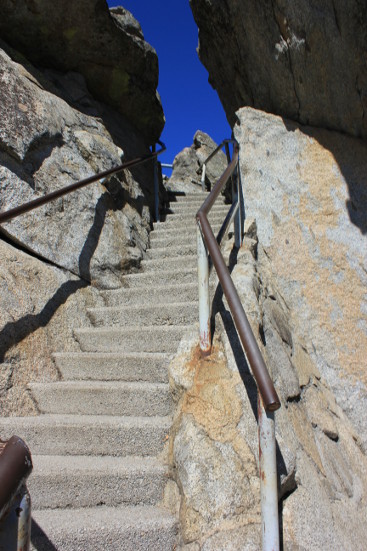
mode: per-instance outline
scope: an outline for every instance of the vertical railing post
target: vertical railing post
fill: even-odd
[[[242,196],[240,187],[241,185],[239,164],[237,164],[234,176],[232,180],[232,201],[237,202],[238,206],[237,212],[234,219],[234,225],[235,247],[240,248],[242,244],[243,234],[243,221]]]
[[[29,551],[30,547],[31,525],[31,498],[29,492],[25,486],[22,494],[22,498],[17,512],[19,516],[18,533],[18,546],[17,551]]]
[[[155,221],[158,222],[160,221],[159,208],[159,192],[158,171],[158,162],[157,157],[154,157],[153,163],[154,177],[154,213]],[[156,148],[155,143],[152,147],[152,150],[153,154],[156,150]]]
[[[267,412],[264,407],[259,392],[258,395],[258,421],[259,443],[259,466],[260,482],[261,504],[262,528],[262,551],[279,551],[279,526],[278,503],[277,478],[276,451],[275,428],[274,412]]]
[[[229,144],[226,140],[224,144],[226,153],[227,161],[228,165],[230,164],[231,160],[229,145]]]
[[[4,515],[0,522],[0,549],[5,551],[29,551],[30,547],[31,525],[31,499],[27,488],[23,486],[10,504],[8,510]]]
[[[205,191],[205,187],[206,169],[206,164],[204,163],[202,167],[202,171],[201,180],[202,191]]]
[[[232,204],[238,203],[238,209],[234,219],[234,227],[235,247],[237,248],[241,247],[242,243],[242,234],[241,211],[241,206],[239,188],[239,167],[237,163],[236,171],[231,176],[231,194]],[[225,141],[225,148],[228,165],[231,161],[230,149],[229,148],[229,143]]]
[[[203,355],[210,355],[211,349],[210,311],[209,288],[209,261],[206,248],[199,224],[197,228],[198,267],[199,306],[199,318],[200,340],[200,348]]]

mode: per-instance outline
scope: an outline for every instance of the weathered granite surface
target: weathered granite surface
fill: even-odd
[[[261,277],[255,251],[262,247],[258,241],[254,220],[247,222],[244,245],[237,255],[237,263],[232,270],[232,276],[267,365],[271,371],[283,406],[275,413],[282,548],[287,551],[354,548],[363,551],[367,534],[364,519],[367,503],[367,460],[360,437],[336,400],[325,378],[319,371],[302,338],[290,324],[289,311],[280,293]],[[171,385],[177,405],[170,445],[172,470],[180,491],[181,550],[186,551],[202,551],[239,548],[251,551],[261,548],[261,525],[258,462],[258,442],[256,416],[257,392],[225,302],[217,291],[216,337],[212,356],[202,359],[197,347],[197,334],[186,335],[181,344],[181,350],[170,366]],[[263,306],[269,300],[272,306]]]
[[[168,185],[171,190],[175,189],[185,191],[200,191],[202,168],[203,164],[209,156],[218,146],[210,136],[204,132],[198,130],[195,134],[193,140],[193,144],[189,147],[184,148],[181,152],[177,154],[173,162],[173,170]],[[226,156],[223,151],[219,151],[216,156],[207,163],[206,176],[205,180],[207,189],[211,188],[227,166]]]
[[[38,72],[32,65],[20,60],[16,52],[7,48],[8,53],[0,49],[0,111],[2,122],[0,132],[0,209],[4,211],[101,171],[122,163],[118,146],[124,150],[126,158],[132,158],[147,151],[144,141],[123,117],[92,98],[88,92],[83,77],[76,73],[62,74],[56,71]],[[4,224],[1,229],[10,238],[40,256],[102,287],[119,287],[122,273],[138,265],[147,244],[152,202],[153,179],[152,166],[147,164],[133,173],[126,171],[106,186],[97,183]]]
[[[209,82],[217,91],[231,125],[235,123],[237,109],[244,106],[250,106],[287,117],[305,124],[343,131],[356,136],[367,138],[367,63],[366,59],[367,43],[367,8],[365,0],[335,0],[320,3],[309,0],[190,0],[192,11],[199,28],[199,56],[209,73]]]
[[[236,137],[241,145],[240,161],[243,180],[246,215],[256,219],[259,243],[257,269],[269,296],[263,295],[264,333],[267,340],[266,320],[272,318],[277,321],[280,344],[286,343],[293,356],[296,352],[292,340],[294,335],[303,342],[303,347],[335,394],[339,404],[353,421],[367,450],[367,392],[366,388],[367,328],[366,290],[367,276],[366,219],[367,205],[366,181],[367,167],[367,143],[338,133],[297,125],[281,118],[245,107],[236,113],[240,122],[234,129]],[[275,368],[282,378],[283,367],[276,360],[279,348],[274,344],[273,356]],[[281,298],[286,321],[274,309],[279,302],[273,300],[273,295]],[[284,375],[284,389],[291,393],[291,379]]]
[[[32,415],[38,412],[27,390],[27,383],[34,381],[50,381],[59,379],[58,372],[52,361],[52,353],[56,351],[78,350],[72,334],[73,329],[88,324],[86,307],[103,305],[103,301],[98,295],[98,291],[84,281],[68,272],[39,260],[5,242],[0,240],[0,410],[2,416],[15,415]]]
[[[80,0],[73,2],[66,0],[49,1],[45,0],[2,0],[0,7],[0,37],[25,55],[27,59],[38,66],[64,71],[74,71],[83,75],[89,90],[93,96],[114,108],[139,130],[148,145],[152,144],[161,134],[164,124],[164,116],[159,97],[156,90],[158,82],[158,60],[155,50],[145,41],[139,24],[127,10],[121,9],[109,10],[106,0]]]

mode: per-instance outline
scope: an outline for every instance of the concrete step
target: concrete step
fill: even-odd
[[[189,302],[198,300],[198,285],[196,276],[193,283],[188,283],[184,285],[174,284],[162,286],[162,285],[153,287],[149,284],[146,288],[136,288],[128,289],[126,288],[101,292],[107,306],[112,306],[116,305],[123,306],[136,304],[145,304],[149,295],[149,302],[159,304],[177,302],[182,301]]]
[[[177,215],[168,216],[166,221],[162,222],[157,222],[153,223],[153,227],[154,231],[162,231],[162,225],[166,228],[170,227],[174,227],[178,231],[183,228],[188,227],[196,227],[197,223],[195,217],[195,216],[182,215],[176,214]],[[210,212],[208,218],[209,221],[214,224],[221,224],[224,220],[229,208],[224,213],[220,212]]]
[[[182,336],[186,330],[188,326],[163,326],[165,327],[154,326],[140,327],[135,326],[127,328],[82,328],[74,331],[75,336],[80,345],[82,351],[89,352],[112,352],[116,351],[133,352],[136,350],[143,352],[175,353]]]
[[[111,307],[91,308],[86,310],[93,326],[98,327],[109,326],[109,327],[137,325],[143,326],[152,325],[184,325],[194,323],[198,318],[198,306],[196,302],[188,302],[190,303],[151,304],[143,306]],[[146,296],[150,301],[149,293]]]
[[[41,413],[52,414],[97,415],[128,416],[168,416],[171,412],[171,397],[168,385],[163,383],[117,382],[73,381],[60,381],[53,383],[30,383],[29,387]]]
[[[171,203],[166,214],[167,216],[186,215],[191,215],[195,216],[205,199],[201,201],[195,202],[187,202]],[[228,212],[230,205],[227,205],[222,201],[215,203],[212,207],[211,212]]]
[[[32,551],[50,551],[58,549],[64,551],[158,551],[172,551],[176,545],[178,528],[176,519],[162,508],[150,506],[121,507],[113,507],[99,506],[95,508],[46,510],[32,511],[33,522],[32,531]]]
[[[145,288],[150,287],[153,291],[154,287],[167,286],[181,284],[183,285],[195,283],[197,282],[197,267],[190,267],[185,269],[175,270],[167,270],[163,269],[153,272],[143,272],[127,275],[123,277],[123,286],[128,289],[139,288]]]
[[[195,242],[196,244],[197,224],[186,224],[177,229],[174,225],[168,224],[166,225],[162,223],[161,226],[159,226],[150,233],[150,247],[156,246],[155,242],[159,240],[166,240],[170,241],[174,240],[176,245],[182,244],[183,245]],[[212,224],[213,233],[217,234],[221,227],[223,221],[222,220],[218,223]],[[162,247],[163,245],[159,245]]]
[[[170,271],[173,270],[180,270],[186,268],[195,268],[197,265],[197,254],[193,255],[182,256],[172,257],[168,257],[163,260],[159,258],[151,259],[146,259],[141,262],[141,267],[144,272],[154,272],[158,271],[163,268]]]
[[[208,196],[208,192],[203,192],[200,190],[196,191],[198,192],[190,192],[182,194],[183,195],[177,194],[174,201],[173,198],[170,202],[170,204],[180,203],[197,202],[203,202],[206,198]]]
[[[96,353],[78,352],[80,353],[54,353],[53,358],[58,369],[65,380],[131,381],[158,382],[164,383],[168,382],[168,366],[171,356],[169,353],[142,353],[138,352],[128,353]]]
[[[163,268],[165,259],[183,256],[185,257],[195,255],[197,255],[197,245],[196,240],[193,239],[188,242],[183,242],[178,245],[161,247],[156,247],[148,249],[145,256],[146,259],[160,259]]]
[[[41,455],[74,455],[125,456],[129,455],[152,456],[156,455],[162,450],[171,426],[172,421],[170,417],[129,417],[98,415],[45,415],[33,417],[22,417],[0,418],[1,438],[6,439],[15,434],[22,438],[30,447],[32,454]]]
[[[154,458],[143,458],[136,456],[122,457],[76,456],[42,456],[32,455],[34,468],[32,474],[27,483],[32,499],[32,505],[34,509],[43,509],[95,507],[99,505],[115,506],[122,505],[155,505],[162,499],[164,486],[167,479],[166,467]]]

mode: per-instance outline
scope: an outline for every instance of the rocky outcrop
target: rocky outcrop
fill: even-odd
[[[253,0],[190,0],[192,11],[199,28],[199,56],[209,73],[209,81],[218,93],[232,127],[237,109],[244,106],[250,106],[280,115],[310,125],[343,131],[356,136],[367,138],[367,72],[366,61],[367,39],[365,31],[367,24],[367,12],[365,3],[356,0],[346,3],[341,0],[335,0],[321,5],[307,0],[288,1],[276,0],[269,2]]]
[[[106,0],[83,0],[76,2],[37,0],[3,0],[0,7],[0,36],[13,47],[23,53],[26,58],[38,66],[56,69],[60,71],[74,71],[82,74],[86,81],[89,91],[98,99],[108,104],[118,111],[138,129],[149,145],[159,138],[164,125],[164,116],[159,97],[156,91],[158,80],[158,60],[154,49],[144,40],[140,26],[128,11],[120,8],[109,12]]]
[[[52,360],[52,354],[56,349],[73,350],[77,349],[73,333],[74,328],[87,323],[86,307],[103,303],[94,287],[87,285],[85,281],[65,271],[34,258],[27,254],[0,240],[0,336],[0,408],[2,416],[15,415],[37,415],[37,409],[26,388],[31,381],[53,381],[59,379],[59,374]]]
[[[175,158],[173,162],[173,170],[168,185],[170,189],[184,190],[189,191],[199,191],[201,184],[202,165],[210,155],[218,146],[210,136],[202,131],[198,130],[194,136],[192,145],[183,149]],[[225,169],[227,163],[225,154],[221,150],[213,159],[209,161],[206,171],[206,188],[210,189]]]
[[[338,403],[353,421],[367,450],[367,421],[366,410],[367,398],[365,360],[367,356],[366,303],[367,264],[366,247],[366,195],[364,189],[367,166],[367,147],[365,142],[336,133],[293,124],[280,118],[245,107],[237,113],[240,123],[233,129],[241,147],[240,160],[244,186],[246,215],[256,219],[259,240],[257,269],[268,295],[263,297],[263,309],[267,319],[273,319],[276,324],[279,344],[296,354],[293,341],[296,334],[312,361],[335,393]],[[283,379],[284,399],[292,398],[291,382],[294,378],[283,375],[289,371],[287,359],[280,361],[278,346],[274,346],[272,354],[275,369]],[[283,305],[283,315],[278,314],[274,304],[279,304],[279,296]],[[264,323],[264,335],[267,340],[267,327]]]
[[[109,108],[96,102],[87,91],[83,77],[75,73],[61,74],[55,71],[39,72],[32,65],[17,62],[17,52],[9,51],[14,60],[4,51],[0,51],[0,110],[2,121],[0,136],[1,210],[4,211],[44,194],[121,163],[118,145],[124,150],[127,159],[147,151],[143,140],[125,119]],[[121,273],[139,264],[147,242],[150,219],[149,206],[152,202],[152,167],[148,165],[134,172],[135,178],[127,171],[109,184],[109,189],[98,183],[18,218],[2,226],[2,230],[10,239],[19,243],[34,253],[101,287],[115,287],[120,285]]]

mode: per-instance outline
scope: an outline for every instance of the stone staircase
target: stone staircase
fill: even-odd
[[[105,308],[91,308],[88,313],[92,325],[75,330],[75,337],[80,346],[80,352],[55,354],[54,359],[62,380],[52,383],[31,383],[30,390],[41,414],[37,417],[0,419],[1,437],[17,434],[27,442],[32,452],[34,469],[28,484],[32,499],[33,516],[32,549],[53,551],[144,550],[173,550],[177,538],[178,522],[174,515],[162,507],[163,492],[169,477],[165,447],[171,425],[172,405],[168,382],[168,365],[186,328],[197,322],[196,225],[194,216],[205,196],[201,193],[178,196],[164,222],[155,224],[150,238],[151,244],[139,273],[125,276],[122,289],[103,292]],[[211,219],[214,228],[219,227],[228,209],[221,204],[213,208]]]

